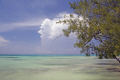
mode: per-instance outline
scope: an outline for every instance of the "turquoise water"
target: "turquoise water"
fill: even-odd
[[[0,80],[120,80],[120,64],[114,59],[106,59],[100,60],[96,57],[94,56],[90,57],[80,56],[44,56],[35,56],[31,55],[27,56],[17,56],[17,55],[12,56],[8,56],[2,55],[4,56],[0,56]]]

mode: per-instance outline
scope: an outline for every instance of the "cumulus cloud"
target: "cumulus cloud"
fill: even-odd
[[[47,19],[45,19],[41,25],[40,30],[37,32],[42,35],[39,37],[44,38],[42,37],[52,38],[50,39],[60,36],[63,32],[62,31],[63,29],[67,29],[68,27],[68,25],[67,24],[59,23],[55,23],[61,21],[65,19],[64,16],[66,15],[67,16],[66,19],[70,18],[69,15],[71,14],[63,12],[61,13],[59,13],[53,20]],[[78,19],[78,17],[75,13],[74,16],[74,18],[72,18],[73,20]],[[80,17],[79,20],[82,20],[82,17]],[[71,35],[73,35],[72,33]],[[49,33],[49,34],[48,35],[48,33]]]
[[[62,35],[62,30],[67,28],[69,26],[65,24],[63,26],[62,22],[61,24],[56,24],[56,22],[60,21],[58,20],[63,20],[64,18],[63,19],[64,15],[64,14],[69,15],[65,13],[59,13],[61,14],[57,15],[57,17],[52,20],[48,19],[45,19],[41,25],[40,30],[37,32],[41,34],[40,38],[41,36],[41,38],[45,37],[50,38],[54,38],[60,35],[61,33]],[[48,33],[49,33],[49,34],[48,35]]]
[[[8,44],[6,43],[9,43],[9,41],[5,39],[1,36],[0,37],[0,46],[4,46]]]
[[[68,28],[68,25],[66,24],[58,24],[60,23],[56,24],[56,22],[58,22],[60,20],[64,20],[64,15],[68,15],[69,17],[69,14],[64,12],[59,14],[55,17],[55,18],[51,20],[52,19],[45,19],[41,25],[40,30],[38,32],[41,36],[40,35],[41,41],[41,46],[35,50],[37,51],[37,52],[41,54],[79,54],[79,50],[78,49],[74,49],[74,44],[76,40],[74,39],[75,37],[73,36],[75,36],[73,33],[71,37],[67,38],[64,36],[59,37],[56,41],[55,39],[57,39],[55,38],[61,35],[62,34],[63,34],[62,30]]]

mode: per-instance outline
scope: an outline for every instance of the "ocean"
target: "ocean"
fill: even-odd
[[[84,56],[72,55],[0,55],[0,80],[120,80],[120,64],[114,59],[99,59],[95,56],[88,57]]]

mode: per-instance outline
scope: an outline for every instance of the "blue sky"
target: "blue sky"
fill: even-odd
[[[77,1],[75,0],[0,0],[0,54],[80,54],[80,49],[78,49],[74,48],[74,45],[75,41],[74,37],[67,38],[64,36],[61,37],[54,41],[54,39],[62,33],[62,29],[65,28],[67,28],[67,25],[58,24],[54,24],[61,19],[63,19],[63,15],[72,13],[73,12],[69,5],[69,1],[72,2]]]

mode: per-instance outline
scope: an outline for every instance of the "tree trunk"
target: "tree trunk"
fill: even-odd
[[[120,63],[120,61],[113,53],[113,55],[118,62]]]
[[[120,61],[116,56],[116,60],[120,63]]]

